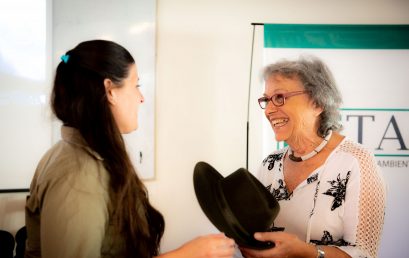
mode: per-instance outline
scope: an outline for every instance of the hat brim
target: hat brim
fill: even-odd
[[[196,196],[201,207],[205,214],[215,227],[229,237],[234,239],[237,244],[244,247],[255,249],[266,249],[274,247],[274,243],[268,242],[262,242],[254,239],[253,232],[249,232],[238,223],[235,217],[226,206],[223,200],[220,187],[221,182],[224,177],[215,169],[210,165],[204,162],[198,162],[194,169],[194,185]]]

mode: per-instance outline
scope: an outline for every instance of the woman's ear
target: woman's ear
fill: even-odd
[[[317,103],[311,102],[311,103],[313,107],[315,116],[319,116],[323,111],[323,108],[318,105]]]
[[[110,79],[106,78],[105,80],[104,78],[104,85],[106,93],[106,94],[108,101],[111,105],[115,105],[117,102],[115,88],[114,84]]]
[[[323,108],[318,106],[319,105],[315,105],[315,114],[316,116],[320,116],[323,111]]]

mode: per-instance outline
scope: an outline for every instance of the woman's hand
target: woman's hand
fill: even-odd
[[[275,243],[275,247],[270,249],[262,250],[257,250],[246,248],[240,247],[242,254],[247,258],[276,258],[303,257],[316,257],[316,250],[314,246],[306,243],[302,241],[295,235],[283,232],[264,232],[262,233],[255,233],[254,238],[260,241],[270,241]]]
[[[235,243],[233,239],[228,238],[223,234],[212,234],[210,235],[202,236],[194,239],[186,243],[178,249],[168,253],[158,256],[158,258],[174,258],[178,257],[189,258],[228,258],[233,257],[235,249]]]

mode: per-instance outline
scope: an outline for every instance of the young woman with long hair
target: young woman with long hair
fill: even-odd
[[[62,139],[47,152],[39,163],[32,182],[26,206],[26,222],[28,237],[25,257],[74,257],[78,258],[85,257],[206,257],[232,257],[234,250],[234,241],[221,234],[207,235],[193,240],[173,251],[161,255],[159,247],[165,224],[162,215],[150,204],[146,188],[136,172],[127,153],[122,135],[136,130],[138,126],[138,109],[144,99],[139,89],[137,68],[134,59],[126,49],[114,42],[102,40],[94,40],[81,43],[64,55],[57,68],[51,98],[51,106],[54,113],[63,124],[61,131]]]

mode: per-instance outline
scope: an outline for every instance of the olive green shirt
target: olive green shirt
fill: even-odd
[[[26,223],[28,236],[25,257],[61,258],[106,257],[122,257],[120,250],[123,250],[122,239],[112,234],[113,230],[109,223],[110,214],[109,181],[109,175],[103,164],[103,159],[95,152],[89,148],[77,130],[73,128],[63,126],[61,130],[62,140],[53,146],[43,157],[39,163],[32,181],[30,189],[30,195],[27,199],[26,206]]]

